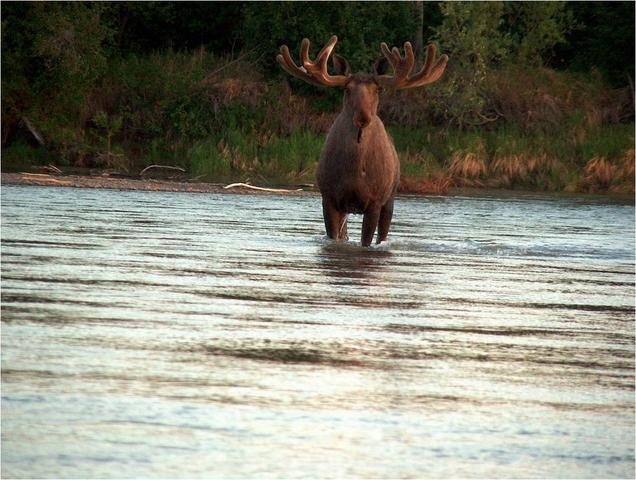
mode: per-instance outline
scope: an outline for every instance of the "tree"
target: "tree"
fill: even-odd
[[[491,67],[502,62],[508,52],[509,37],[502,31],[504,6],[502,2],[448,2],[439,5],[444,18],[441,25],[435,29],[435,38],[450,56],[450,60],[445,79],[441,82],[437,107],[448,122],[453,123],[461,128],[480,122],[484,104],[483,89]]]
[[[107,49],[113,32],[102,20],[103,4],[76,2],[27,2],[7,5],[3,3],[2,102],[2,115],[3,127],[10,129],[25,118],[50,142],[65,150],[68,145],[77,143],[76,129],[85,119],[83,113],[90,91],[96,81],[105,71],[107,63]]]
[[[574,17],[565,2],[506,2],[504,16],[507,29],[510,33],[510,45],[511,55],[509,61],[533,67],[541,66],[552,62],[555,47],[566,42],[567,35],[575,25]]]
[[[573,17],[575,22],[574,27],[566,37],[566,43],[560,45],[556,52],[558,55],[555,64],[562,68],[566,68],[579,71],[588,71],[594,67],[602,72],[611,83],[617,86],[624,86],[631,76],[633,86],[635,53],[634,34],[635,30],[634,25],[635,3],[630,1],[604,2],[593,1],[589,2],[567,2],[567,8]]]
[[[382,41],[394,45],[402,45],[404,41],[411,40],[417,20],[413,14],[413,4],[405,2],[249,2],[244,9],[244,21],[242,31],[243,42],[248,49],[255,49],[262,55],[263,63],[269,68],[275,68],[274,58],[281,44],[286,44],[294,51],[300,44],[302,38],[307,37],[312,41],[313,48],[319,48],[334,34],[338,35],[339,42],[336,50],[350,61],[354,70],[368,71],[373,63],[380,55],[380,45]]]
[[[484,111],[486,103],[486,88],[490,73],[506,65],[518,65],[528,69],[542,67],[552,59],[555,48],[566,41],[567,35],[575,24],[574,17],[563,2],[447,2],[439,5],[444,19],[439,26],[434,28],[435,38],[451,57],[445,81],[441,83],[437,106],[447,121],[462,128],[487,122],[489,118]]]

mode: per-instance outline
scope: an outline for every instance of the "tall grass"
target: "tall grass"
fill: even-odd
[[[324,140],[322,136],[303,130],[296,130],[287,136],[269,135],[255,135],[246,133],[240,130],[229,130],[219,140],[207,139],[196,143],[187,151],[187,159],[193,175],[201,179],[212,180],[251,176],[267,181],[308,182],[313,181],[316,163]]]
[[[290,180],[310,180],[314,179],[316,162],[319,157],[320,151],[324,142],[324,137],[306,130],[296,130],[286,137],[275,136],[263,146],[261,157],[261,161],[266,171],[275,176],[286,177]]]
[[[229,177],[232,167],[230,160],[222,155],[218,143],[211,139],[207,139],[195,143],[187,152],[187,158],[190,165],[190,171],[192,175],[197,178],[212,179],[219,180]]]

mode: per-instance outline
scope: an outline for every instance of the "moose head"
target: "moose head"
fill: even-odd
[[[286,45],[281,46],[277,61],[286,72],[310,84],[321,87],[336,87],[344,89],[343,108],[329,131],[317,168],[317,182],[322,196],[324,221],[328,237],[337,240],[347,240],[347,214],[352,213],[363,213],[362,246],[369,246],[378,228],[377,244],[387,239],[393,211],[393,202],[399,181],[399,161],[393,144],[377,114],[380,91],[385,88],[398,90],[425,86],[438,80],[444,72],[448,59],[445,54],[436,60],[436,48],[432,44],[428,46],[426,60],[420,70],[414,74],[415,58],[413,48],[409,42],[404,43],[404,57],[395,46],[392,50],[383,42],[380,47],[383,55],[375,64],[373,74],[352,74],[348,61],[337,54],[332,54],[338,38],[334,35],[313,60],[309,56],[310,40],[303,39],[300,49],[300,66],[296,65]],[[330,57],[336,74],[329,74],[327,66]],[[389,66],[394,72],[388,74]]]

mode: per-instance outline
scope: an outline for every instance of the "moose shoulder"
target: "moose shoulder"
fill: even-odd
[[[448,58],[445,54],[435,61],[435,47],[429,44],[426,60],[421,70],[411,75],[416,60],[410,42],[404,44],[404,58],[396,47],[390,50],[385,43],[381,43],[382,58],[376,62],[374,74],[352,74],[349,63],[337,54],[331,55],[338,38],[334,35],[312,62],[309,57],[309,39],[304,39],[301,44],[300,55],[301,66],[297,66],[291,56],[288,47],[283,45],[277,60],[285,71],[315,86],[335,87],[344,88],[343,108],[330,129],[317,167],[317,183],[322,196],[323,214],[328,237],[337,240],[347,240],[347,214],[352,213],[363,213],[361,244],[369,247],[377,228],[377,243],[384,241],[388,235],[393,212],[393,203],[400,176],[399,160],[394,146],[377,112],[381,88],[401,89],[418,87],[437,81],[444,72]],[[327,64],[331,57],[336,75],[330,75],[327,70]],[[386,74],[389,64],[393,70],[392,76]]]

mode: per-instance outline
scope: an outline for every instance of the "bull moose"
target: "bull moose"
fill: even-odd
[[[334,35],[318,54],[315,61],[309,59],[309,39],[303,39],[300,50],[300,66],[296,65],[286,45],[281,46],[277,61],[286,72],[315,86],[344,88],[343,107],[330,129],[321,153],[317,169],[317,183],[322,196],[323,216],[328,237],[339,241],[348,239],[347,228],[347,214],[352,213],[363,213],[361,244],[366,247],[370,246],[377,227],[377,244],[387,239],[392,218],[394,199],[400,177],[399,159],[393,143],[377,113],[381,88],[400,89],[420,87],[437,81],[444,72],[449,57],[443,55],[435,62],[436,48],[432,44],[428,46],[426,60],[420,71],[411,75],[416,59],[410,42],[404,44],[404,58],[397,48],[389,49],[385,42],[381,43],[382,57],[374,64],[374,74],[352,74],[349,62],[338,54],[331,55],[338,38]],[[327,63],[331,56],[335,75],[328,74]],[[387,74],[390,65],[393,70],[392,74]]]

